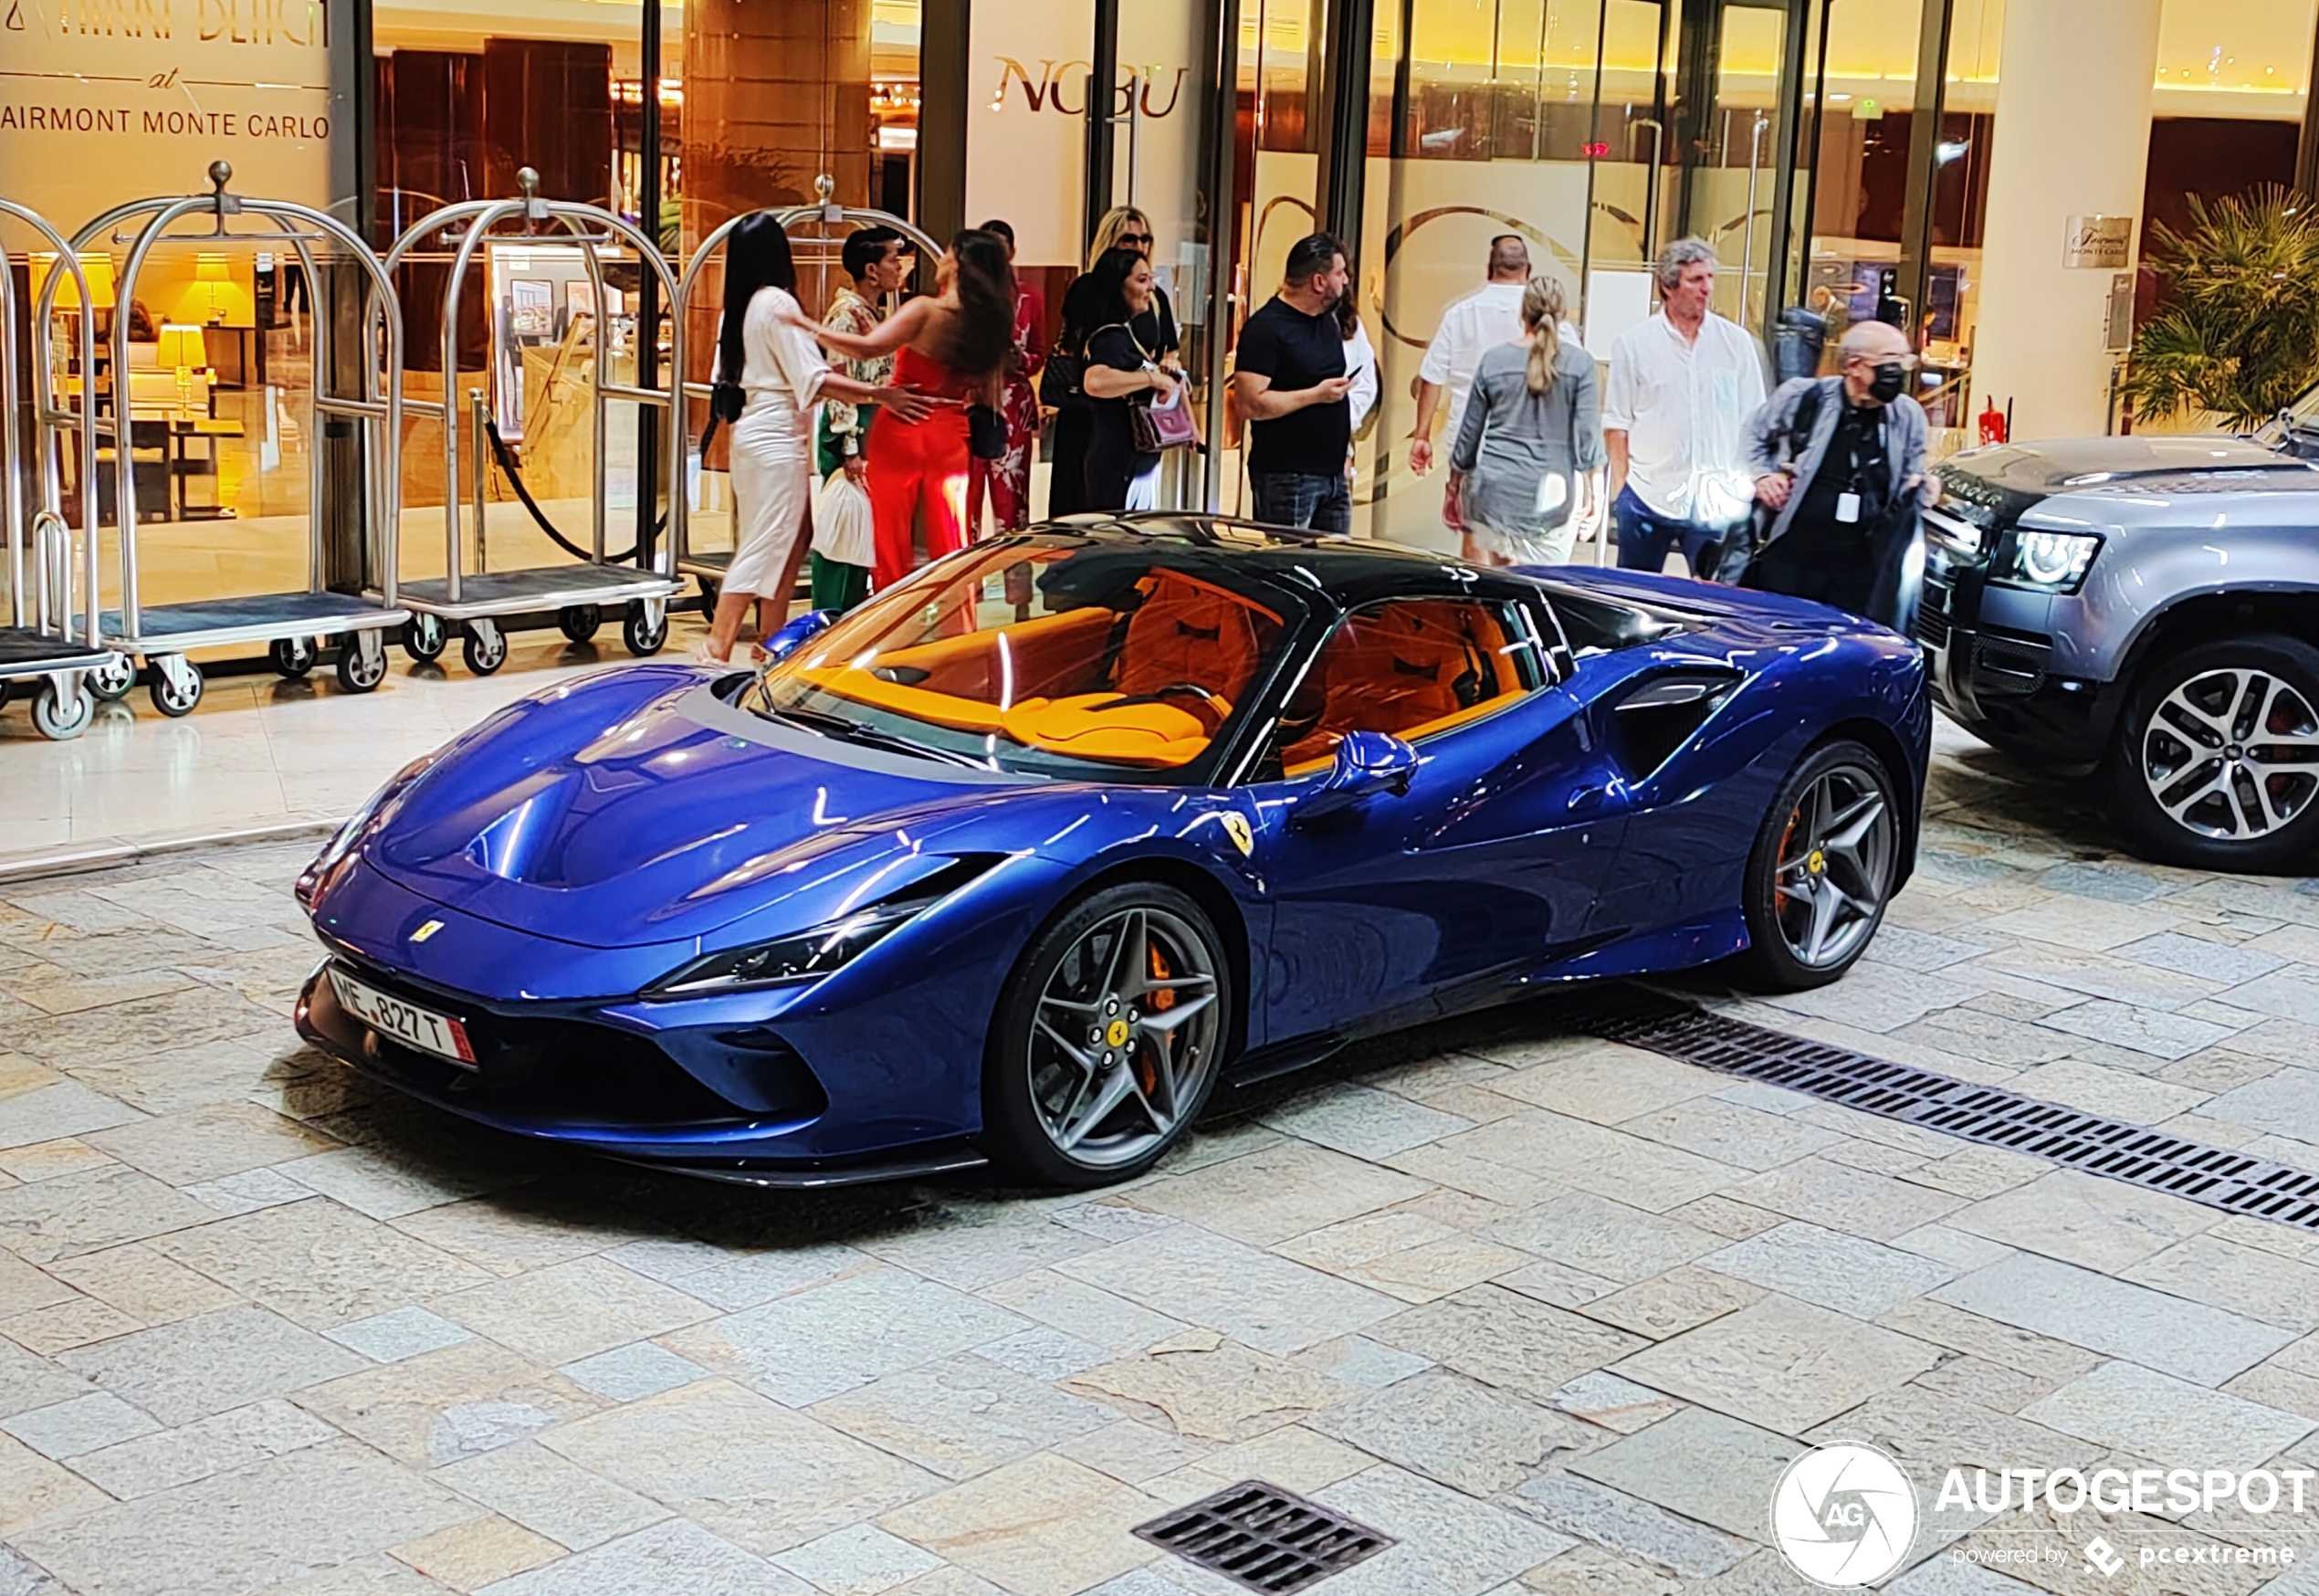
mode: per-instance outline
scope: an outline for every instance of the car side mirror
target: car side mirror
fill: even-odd
[[[790,620],[763,643],[763,650],[769,661],[779,661],[834,624],[838,617],[837,611],[815,610]]]
[[[1346,733],[1338,746],[1332,769],[1317,790],[1296,804],[1294,822],[1300,824],[1351,808],[1384,793],[1398,796],[1406,793],[1420,761],[1416,751],[1401,739],[1379,731],[1357,730]]]

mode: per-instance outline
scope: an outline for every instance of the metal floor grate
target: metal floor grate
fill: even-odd
[[[1188,1561],[1268,1596],[1288,1596],[1395,1545],[1394,1538],[1278,1487],[1250,1479],[1136,1528],[1133,1534]]]
[[[2319,1175],[2159,1131],[1777,1032],[1646,993],[1629,992],[1615,1009],[1606,1005],[1589,1013],[1585,1028],[1605,1037],[1714,1070],[1772,1084],[1866,1112],[2168,1193],[2219,1209],[2319,1232]]]

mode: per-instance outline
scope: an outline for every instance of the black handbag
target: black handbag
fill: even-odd
[[[1008,446],[1008,429],[1002,415],[991,405],[976,403],[968,404],[966,411],[969,427],[970,453],[975,458],[988,461],[999,459],[1006,454]]]
[[[1081,388],[1085,362],[1084,353],[1067,351],[1059,339],[1044,363],[1040,374],[1038,396],[1042,404],[1050,409],[1086,409],[1087,402]]]

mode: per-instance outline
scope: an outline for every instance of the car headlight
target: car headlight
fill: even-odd
[[[439,757],[440,750],[412,761],[401,769],[341,824],[319,855],[296,881],[293,891],[300,905],[310,907],[324,880],[345,861],[387,803],[408,790]]]
[[[2083,583],[2103,541],[2098,535],[2021,528],[2010,530],[1999,543],[1990,572],[1990,581],[2051,593],[2074,593]]]
[[[654,997],[685,997],[817,981],[857,957],[929,907],[932,899],[921,897],[867,908],[837,920],[788,936],[706,955],[676,969],[649,990]]]

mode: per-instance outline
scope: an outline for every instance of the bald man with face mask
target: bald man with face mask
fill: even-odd
[[[1744,585],[1823,602],[1905,632],[1907,556],[1918,533],[1917,509],[1937,492],[1925,463],[1928,424],[1922,407],[1906,392],[1916,362],[1903,332],[1884,322],[1864,322],[1848,328],[1841,343],[1837,375],[1793,380],[1778,389],[1748,420],[1748,468],[1755,480],[1755,497],[1769,519],[1762,542],[1740,581]]]

